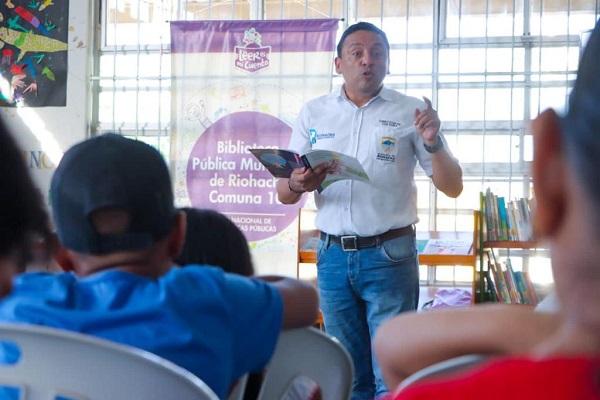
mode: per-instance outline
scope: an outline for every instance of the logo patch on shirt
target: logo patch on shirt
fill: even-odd
[[[395,162],[396,157],[394,153],[395,150],[396,140],[395,138],[387,136],[381,137],[380,148],[380,152],[377,153],[377,159],[384,161]]]
[[[331,132],[325,133],[319,133],[314,129],[310,129],[309,131],[311,143],[314,144],[319,140],[326,139],[331,139],[335,138],[335,133]]]

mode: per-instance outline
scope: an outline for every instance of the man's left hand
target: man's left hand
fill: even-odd
[[[426,145],[431,146],[435,146],[438,140],[437,137],[441,124],[437,111],[433,109],[431,101],[427,98],[423,97],[426,105],[424,110],[415,109],[415,119],[414,123],[418,132],[422,137]]]

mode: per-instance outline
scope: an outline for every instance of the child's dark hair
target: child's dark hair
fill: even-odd
[[[175,260],[177,264],[183,266],[191,264],[206,264],[220,267],[227,272],[248,276],[255,275],[250,252],[246,238],[237,226],[226,216],[213,210],[190,208],[183,208],[187,218],[187,232],[183,250]]]
[[[32,246],[40,242],[53,243],[53,236],[50,230],[48,215],[44,205],[42,195],[32,181],[22,153],[8,129],[5,122],[0,119],[0,170],[2,174],[0,181],[0,257],[16,256],[22,270],[31,256]]]
[[[598,22],[589,39],[580,61],[576,81],[570,95],[567,114],[562,120],[563,139],[567,148],[569,159],[581,183],[592,197],[595,204],[600,204],[600,168],[598,168],[598,155],[600,151],[600,78],[598,67],[600,63],[600,22]]]

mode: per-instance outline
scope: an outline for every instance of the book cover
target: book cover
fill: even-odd
[[[500,221],[498,207],[498,196],[492,193],[491,203],[492,215],[493,230],[494,240],[497,241],[501,240],[501,234]]]
[[[521,295],[516,285],[514,274],[514,271],[511,264],[510,258],[506,258],[504,265],[505,265],[505,269],[503,272],[505,276],[505,280],[507,285],[512,302],[518,304],[522,304],[523,302],[521,298]]]
[[[533,304],[537,305],[539,303],[539,299],[535,290],[535,288],[532,282],[529,274],[527,271],[523,271],[522,274],[524,280],[530,296]]]
[[[473,245],[472,241],[459,239],[430,239],[427,243],[423,249],[422,254],[432,254],[455,255],[468,255],[472,253]]]
[[[488,261],[488,267],[492,273],[491,277],[492,277],[495,284],[496,294],[499,301],[504,303],[508,303],[508,293],[506,289],[503,277],[496,268],[496,264]]]
[[[498,196],[497,201],[498,201],[497,208],[498,206],[499,228],[499,238],[502,240],[509,240],[508,233],[508,223],[507,219],[506,210],[505,200],[503,196]]]
[[[532,299],[525,282],[522,271],[514,271],[514,278],[516,285],[521,297],[521,301],[525,304],[534,304],[533,299]]]
[[[509,240],[514,241],[519,241],[520,237],[518,231],[518,227],[516,215],[515,201],[508,201],[507,208],[507,214],[509,225],[508,223],[509,231]]]
[[[531,223],[531,204],[532,200],[523,198],[519,200],[522,208],[522,216],[523,222],[522,220],[524,235],[524,240],[534,240]]]
[[[492,277],[494,281],[496,289],[496,295],[500,302],[506,303],[510,303],[510,298],[507,286],[502,272],[500,266],[496,261],[494,256],[487,252],[488,260],[488,270],[492,270]]]
[[[319,241],[319,237],[310,237],[303,243],[301,248],[300,249],[301,252],[316,252],[317,250],[318,245]]]
[[[429,239],[417,239],[417,250],[419,254],[423,254],[424,250],[427,245],[429,241]]]
[[[304,166],[304,164],[298,154],[290,150],[267,148],[248,149],[265,167],[275,178],[289,178],[294,168],[300,168]]]
[[[487,295],[486,300],[493,301],[491,302],[496,302],[501,301],[499,297],[498,296],[498,290],[495,285],[493,280],[491,277],[491,272],[489,269],[486,271],[484,271],[484,278],[486,285],[487,288],[486,293]]]
[[[301,156],[292,150],[256,148],[257,149],[248,149],[265,167],[274,177],[281,178],[290,178],[293,169],[302,167],[313,168],[323,163],[328,163],[329,167],[327,176],[318,191],[320,192],[332,184],[338,181],[347,179],[365,182],[369,182],[369,177],[360,163],[356,158],[345,154],[329,150],[313,150]]]
[[[485,205],[484,212],[486,224],[486,240],[493,241],[497,240],[495,228],[493,206],[494,200],[494,196],[490,189],[491,188],[487,188],[485,194]]]

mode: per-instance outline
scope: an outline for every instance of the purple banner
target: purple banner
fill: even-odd
[[[171,154],[176,200],[177,204],[217,210],[230,217],[245,234],[249,241],[256,242],[271,238],[296,240],[297,233],[288,228],[298,219],[298,209],[307,202],[308,195],[294,205],[283,205],[277,201],[276,180],[247,149],[252,148],[286,148],[289,142],[293,123],[304,102],[330,91],[335,38],[339,21],[335,19],[322,20],[232,21],[192,21],[171,23],[172,89],[172,113]]]
[[[171,21],[171,53],[211,53],[232,52],[243,43],[249,43],[248,32],[255,32],[261,36],[263,42],[268,43],[272,52],[322,52],[333,51],[335,47],[335,37],[339,20],[335,19],[316,19],[312,20],[285,20],[263,21]]]
[[[212,124],[202,135],[192,150],[187,165],[187,187],[193,207],[214,209],[229,215],[251,241],[261,240],[272,236],[291,223],[297,216],[297,212],[290,212],[293,208],[278,202],[275,187],[276,180],[247,149],[257,147],[267,147],[282,148],[288,144],[291,133],[291,127],[271,115],[255,112],[240,112],[227,115]],[[305,204],[303,200],[299,205]]]

